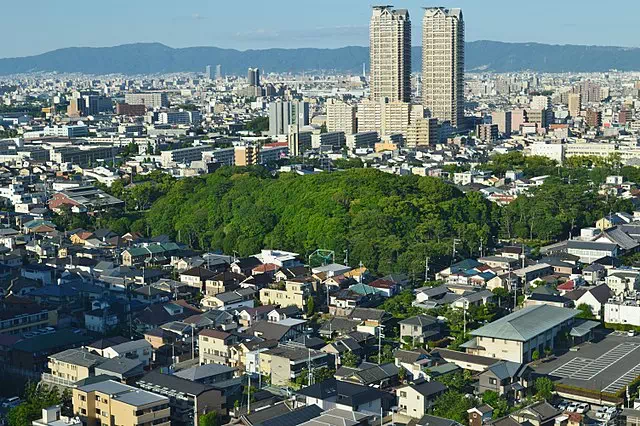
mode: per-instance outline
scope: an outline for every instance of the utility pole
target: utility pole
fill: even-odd
[[[466,316],[467,304],[466,300],[463,304],[463,337],[466,336]]]
[[[250,396],[251,388],[251,375],[249,374],[247,375],[248,379],[248,393],[247,410],[247,414],[251,413],[250,412],[250,406],[251,394]]]
[[[309,347],[308,352],[308,386],[311,386],[312,382],[312,377],[311,358],[311,350]]]
[[[427,255],[425,265],[425,282],[429,281],[428,280],[429,266],[429,258]]]
[[[195,357],[195,350],[194,333],[194,325],[192,322],[191,326],[192,332],[191,348],[192,352],[192,361]]]
[[[382,325],[380,325],[378,331],[379,336],[378,353],[378,365],[381,365],[381,357],[382,331]]]

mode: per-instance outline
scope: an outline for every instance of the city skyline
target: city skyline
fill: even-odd
[[[306,4],[303,15],[292,0],[278,0],[280,7],[274,8],[272,3],[262,4],[246,0],[240,0],[231,7],[221,8],[219,4],[196,0],[177,11],[168,7],[161,7],[165,0],[154,3],[156,7],[150,8],[147,1],[133,3],[115,0],[108,9],[98,11],[75,0],[70,0],[66,8],[58,8],[48,2],[36,1],[36,8],[41,12],[30,17],[30,26],[24,25],[23,21],[15,20],[4,23],[6,32],[17,36],[11,42],[0,45],[0,58],[29,56],[67,47],[102,47],[141,42],[158,42],[173,47],[212,46],[242,50],[252,49],[312,47],[333,48],[351,45],[364,46],[368,44],[368,23],[372,3],[343,3],[331,0],[320,5]],[[640,11],[640,5],[630,1],[619,2],[618,6],[627,12],[616,16],[616,32],[608,31],[606,26],[594,27],[587,18],[593,15],[593,7],[600,5],[594,0],[583,1],[578,9],[574,5],[543,0],[539,8],[528,10],[525,18],[515,4],[501,0],[493,1],[491,7],[468,0],[427,3],[415,0],[391,2],[397,8],[407,8],[412,16],[422,16],[421,8],[430,6],[459,7],[465,9],[468,41],[483,40],[636,47],[633,17]],[[20,13],[20,4],[10,3],[4,7],[7,16]],[[131,26],[125,16],[146,16],[143,20]],[[421,34],[414,29],[411,40],[414,46],[421,44]],[[66,28],[59,24],[73,18],[73,25]],[[33,26],[38,26],[39,32],[28,31]],[[52,34],[56,36],[43,38],[42,34]],[[342,11],[338,14],[334,13],[337,6]]]

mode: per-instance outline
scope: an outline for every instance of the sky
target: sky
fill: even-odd
[[[368,46],[368,24],[373,4],[384,4],[362,0],[111,0],[103,2],[81,0],[30,0],[27,8],[24,2],[6,1],[2,6],[0,58],[28,56],[66,47],[98,47],[140,42],[159,42],[172,47],[211,46],[243,50],[250,49],[311,47],[332,48],[353,45]],[[640,0],[617,0],[614,9],[603,8],[602,0],[538,0],[526,3],[516,0],[444,0],[434,3],[423,0],[398,0],[390,3],[397,8],[408,8],[412,17],[414,46],[420,44],[421,7],[430,6],[461,7],[465,16],[467,40],[491,40],[513,42],[536,42],[556,44],[580,44],[640,47],[640,33],[636,20],[640,13]]]

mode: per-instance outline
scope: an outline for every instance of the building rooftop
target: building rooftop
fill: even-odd
[[[530,306],[510,314],[471,332],[471,336],[477,336],[519,341],[527,341],[536,336],[541,334],[578,315],[578,311],[573,309],[563,308],[547,305],[539,305],[537,306]]]
[[[167,398],[154,393],[143,390],[117,382],[112,380],[108,380],[90,384],[79,388],[80,391],[87,392],[97,392],[110,395],[112,399],[115,399],[129,405],[137,407],[143,406],[156,403],[169,402]]]

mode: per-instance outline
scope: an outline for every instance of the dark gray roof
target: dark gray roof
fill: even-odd
[[[498,379],[503,380],[509,378],[517,377],[523,370],[524,365],[519,363],[508,361],[500,361],[487,368],[487,370],[494,374]]]
[[[418,392],[424,396],[428,398],[432,396],[437,395],[447,390],[447,386],[437,381],[432,381],[428,382],[424,382],[419,384],[409,385]]]
[[[113,373],[126,376],[128,372],[129,373],[135,370],[139,370],[141,374],[143,371],[143,365],[141,361],[124,357],[116,357],[108,360],[100,364],[96,369],[96,373],[99,374],[98,372],[105,374]]]
[[[195,366],[191,368],[179,371],[175,373],[175,376],[188,380],[193,381],[197,381],[201,379],[236,371],[236,369],[234,368],[219,364],[212,363],[203,365]]]
[[[384,398],[387,394],[374,388],[357,384],[347,382],[339,381],[333,378],[302,389],[296,393],[301,395],[323,400],[339,396],[342,404],[353,407],[369,402]]]
[[[448,419],[440,417],[429,415],[425,415],[417,422],[417,426],[456,426],[460,424],[453,420]]]
[[[137,381],[137,385],[142,387],[145,385],[152,385],[196,396],[213,389],[211,386],[206,385],[184,379],[179,377],[161,373],[156,371],[152,371],[144,376],[143,378]]]
[[[422,327],[431,325],[437,323],[437,319],[429,315],[416,315],[418,316],[411,317],[404,320],[400,321],[400,324],[413,325]]]
[[[613,251],[617,248],[616,244],[600,242],[591,242],[583,241],[571,240],[567,242],[567,248],[572,249],[594,250],[599,251],[597,250],[604,251]]]
[[[260,423],[259,426],[296,426],[308,421],[321,415],[324,410],[316,405],[309,405],[294,410],[276,417],[273,417]]]

